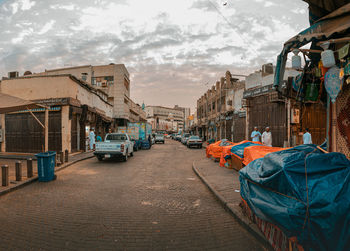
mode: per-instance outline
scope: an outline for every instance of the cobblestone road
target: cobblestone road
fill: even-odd
[[[202,149],[187,149],[180,143],[168,140],[165,145],[155,145],[150,151],[138,151],[127,163],[112,161],[99,162],[94,158],[76,164],[58,173],[58,180],[48,183],[36,183],[4,196],[0,197],[0,250],[263,250],[261,244],[236,222],[234,218],[225,211],[208,190],[195,175],[191,168],[192,161],[205,157]]]

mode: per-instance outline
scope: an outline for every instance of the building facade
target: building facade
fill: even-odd
[[[70,74],[81,80],[86,82],[95,88],[107,93],[108,97],[108,102],[113,105],[113,110],[114,126],[126,126],[127,121],[128,122],[146,121],[146,115],[142,108],[131,100],[130,95],[130,76],[124,64],[111,64],[96,66],[89,65],[47,70],[45,72],[34,74],[35,75],[53,75]]]
[[[197,100],[197,106],[195,132],[205,140],[212,139],[218,140],[226,138],[226,139],[239,141],[245,139],[245,132],[243,128],[245,128],[245,111],[242,105],[242,97],[245,85],[244,82],[232,77],[231,73],[227,70],[225,77],[221,77],[219,81],[213,86]]]
[[[20,77],[8,79],[3,79],[0,84],[0,92],[27,100],[31,100],[49,107],[49,151],[65,151],[74,152],[88,149],[86,139],[90,128],[94,128],[96,134],[103,137],[112,123],[113,111],[113,106],[108,100],[108,95],[104,92],[95,88],[71,75],[67,74],[53,75],[47,76],[43,75]],[[44,143],[44,131],[37,121],[31,116],[30,111],[26,110],[13,113],[1,115],[0,122],[4,135],[1,145],[1,151],[6,152],[42,152]],[[44,109],[36,109],[32,111],[38,119],[42,122],[44,121]]]
[[[147,118],[147,121],[151,124],[154,131],[181,132],[184,128],[184,112],[180,109],[177,108],[179,107],[172,108],[160,106],[146,106],[145,110]]]

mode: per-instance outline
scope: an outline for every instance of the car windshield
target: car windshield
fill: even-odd
[[[106,140],[109,141],[125,141],[127,138],[128,137],[124,134],[109,134],[108,136],[107,134]]]
[[[190,137],[190,134],[185,134],[184,137],[186,138]]]
[[[190,139],[200,139],[199,136],[191,136]]]
[[[163,137],[163,135],[159,134],[154,137]]]

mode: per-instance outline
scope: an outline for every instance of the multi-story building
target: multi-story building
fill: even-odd
[[[191,112],[190,108],[181,107],[177,105],[175,105],[174,108],[176,110],[182,111],[184,115],[184,125],[183,127],[184,131],[189,131],[190,127],[190,121],[189,117],[190,119]]]
[[[151,124],[154,131],[162,131],[175,132],[182,131],[184,127],[184,112],[181,110],[177,108],[173,108],[158,106],[146,106],[145,110],[147,118],[147,121]]]
[[[34,74],[32,75],[53,75],[70,74],[81,80],[86,82],[95,88],[104,91],[108,96],[108,102],[113,105],[113,110],[114,126],[125,126],[128,121],[134,122],[139,121],[146,121],[146,115],[140,106],[134,103],[130,98],[130,82],[129,73],[124,64],[111,64],[96,66],[89,65],[47,70],[45,72]]]
[[[242,106],[241,102],[245,84],[244,81],[239,81],[239,79],[233,78],[228,70],[224,77],[220,78],[220,81],[217,81],[215,85],[210,88],[201,98],[197,100],[197,119],[196,130],[199,135],[205,139],[213,138],[216,139],[221,139],[225,138],[238,141],[245,138],[245,133],[244,129],[245,125],[245,112]]]

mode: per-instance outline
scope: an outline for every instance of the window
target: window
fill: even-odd
[[[129,91],[129,83],[127,79],[125,77],[124,80],[124,84],[125,88]]]
[[[85,73],[82,73],[82,77],[81,75],[82,80],[86,81],[87,79],[87,75],[89,74]]]
[[[127,138],[125,134],[109,134],[106,139],[108,141],[123,141],[127,140]]]
[[[95,85],[99,87],[106,87],[110,86],[114,84],[114,77],[112,76],[103,76],[101,77],[93,77],[92,80],[92,85]]]

